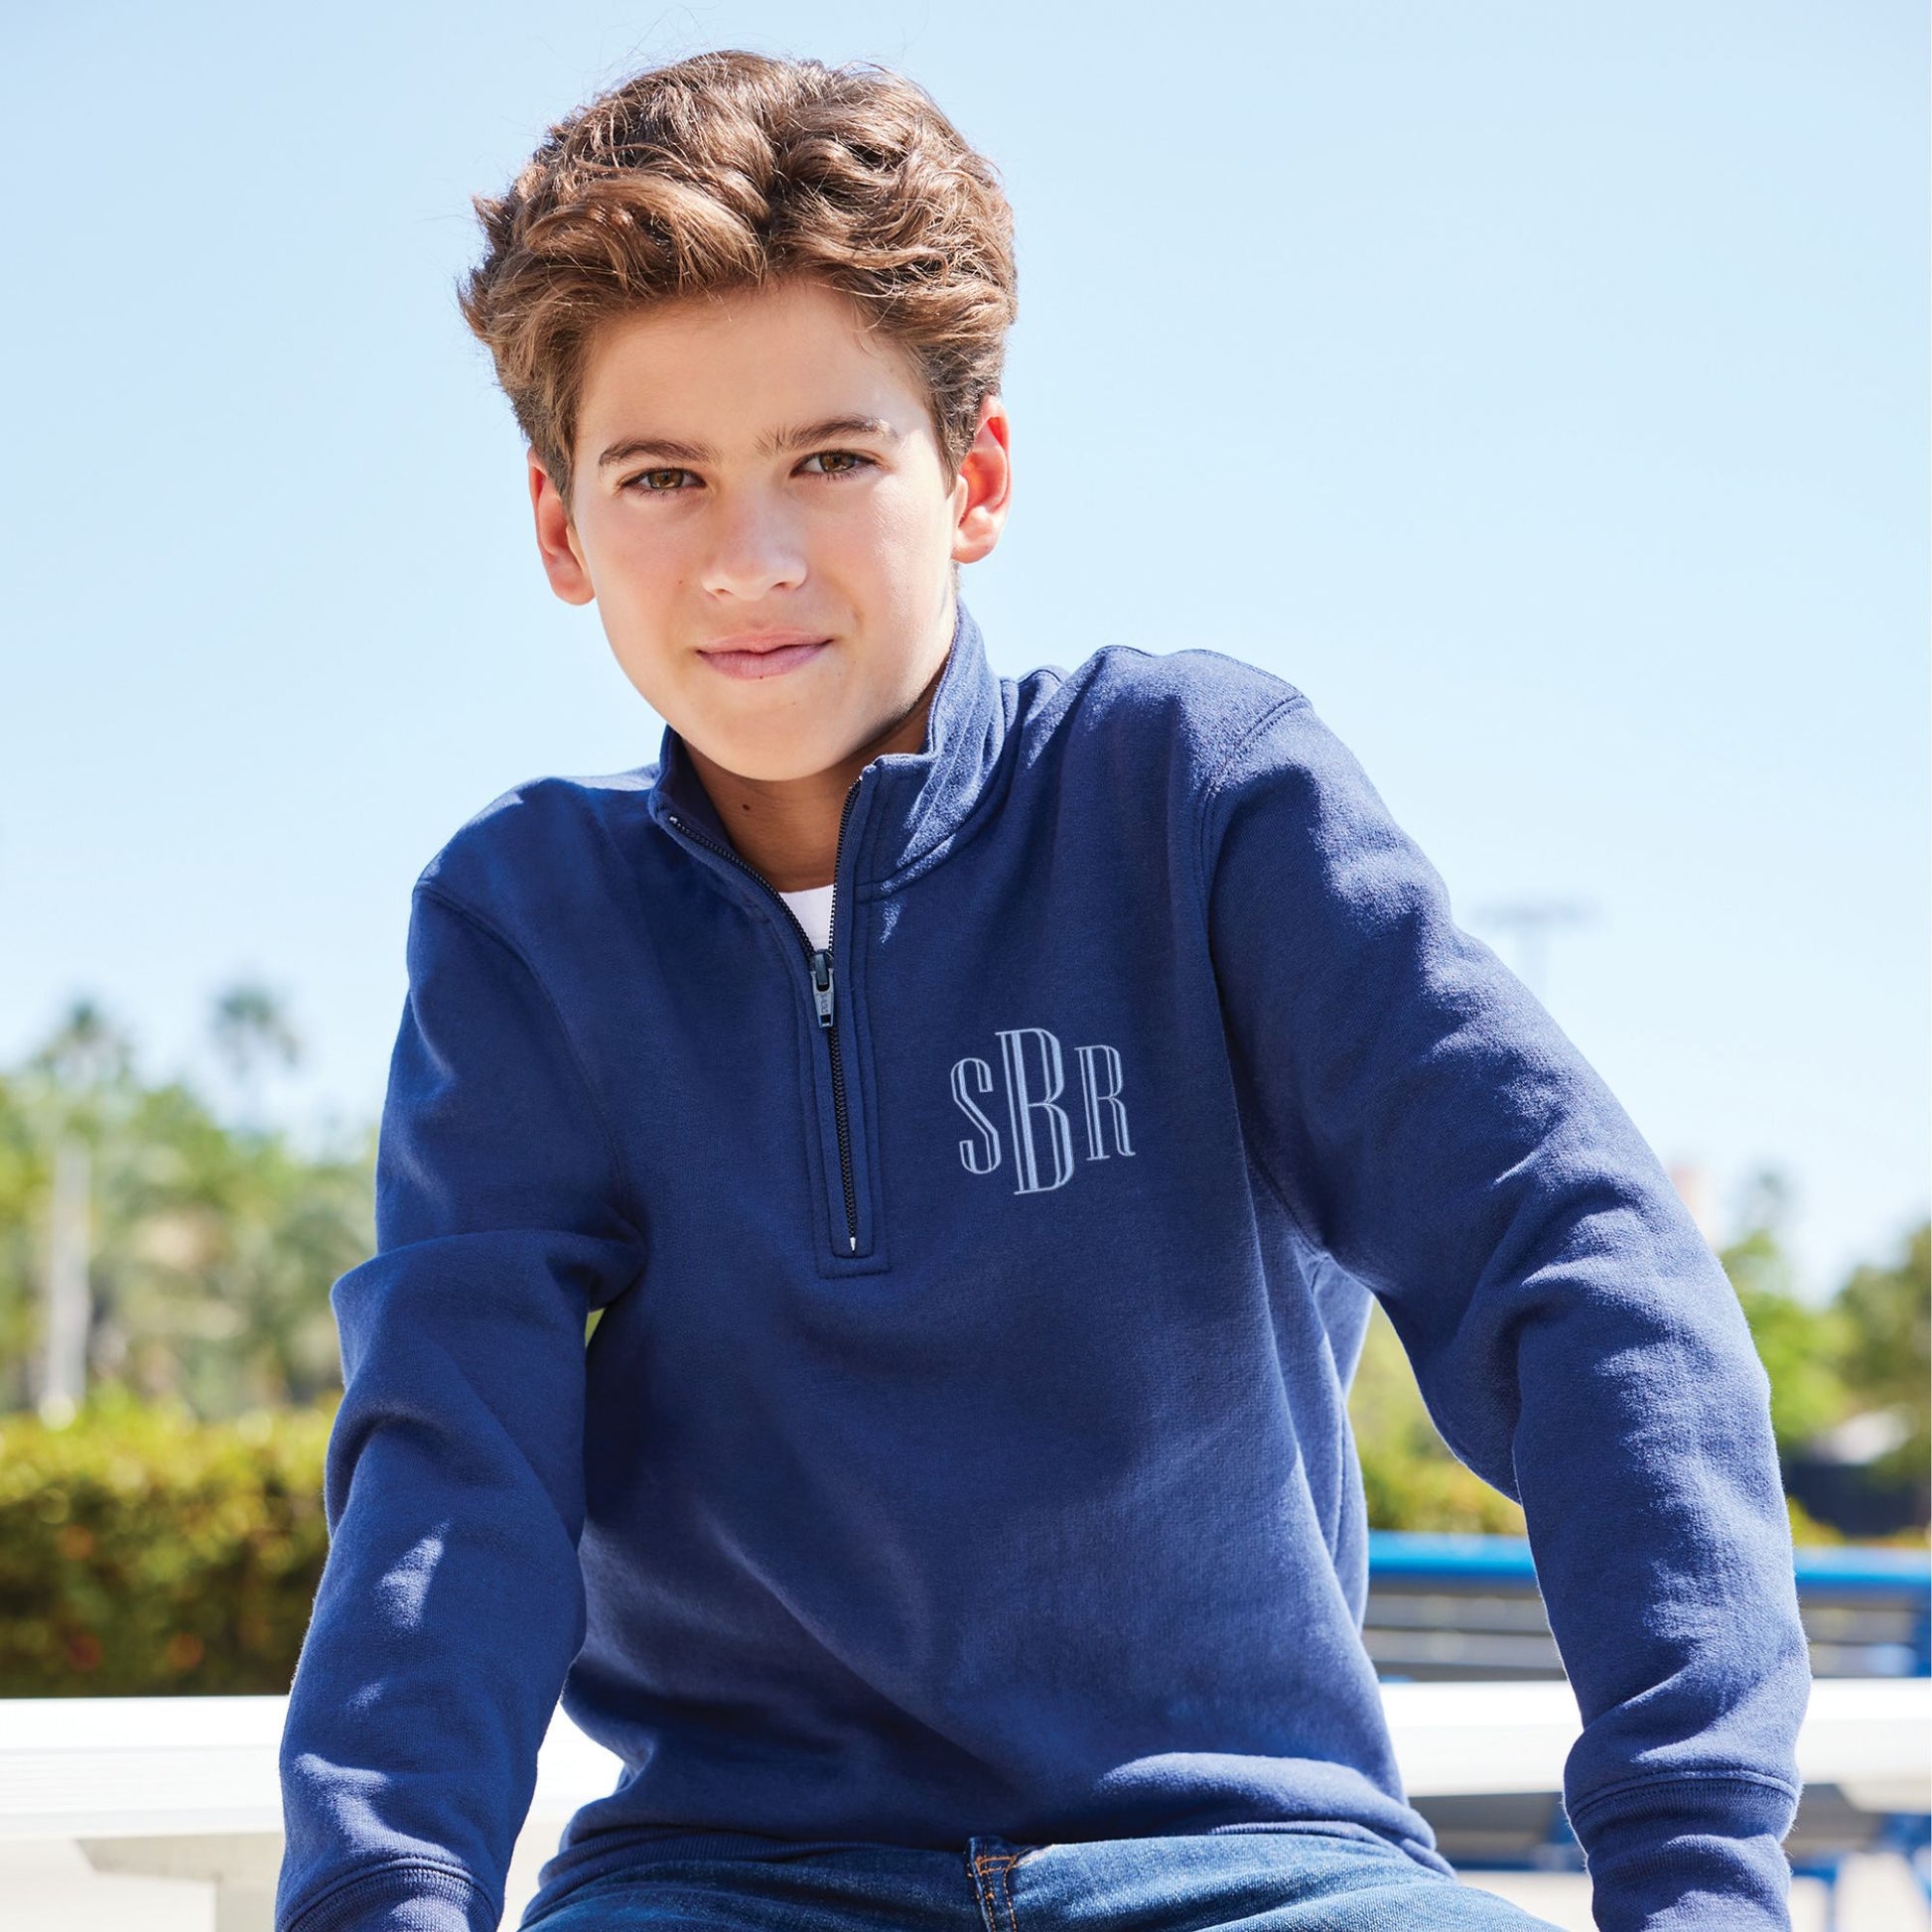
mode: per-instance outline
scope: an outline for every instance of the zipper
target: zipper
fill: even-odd
[[[815,1017],[820,1030],[827,1034],[834,1111],[848,1238],[848,1253],[856,1253],[858,1244],[858,1216],[845,1086],[836,1018],[832,942],[836,937],[837,885],[844,838],[860,781],[856,778],[845,795],[835,850],[833,892],[829,912],[826,948],[816,949],[797,915],[769,881],[731,847],[714,840],[671,811],[665,814],[669,823],[699,845],[719,855],[756,882],[771,897],[796,934],[807,959]]]

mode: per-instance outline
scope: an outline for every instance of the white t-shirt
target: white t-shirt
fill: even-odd
[[[792,892],[781,893],[780,897],[789,904],[817,948],[824,949],[829,946],[830,926],[834,886],[830,882],[824,886]]]

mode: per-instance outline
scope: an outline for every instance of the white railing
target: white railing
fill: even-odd
[[[204,1880],[215,1886],[215,1932],[272,1932],[274,1887],[283,1850],[277,1751],[287,1704],[283,1697],[0,1700],[0,1839],[77,1842],[95,1870]],[[1382,1691],[1402,1773],[1411,1797],[1556,1792],[1580,1724],[1568,1684],[1553,1681],[1390,1683]],[[1932,1679],[1846,1679],[1816,1683],[1798,1750],[1806,1783],[1835,1785],[1863,1812],[1919,1814],[1932,1808]],[[516,1864],[526,1872],[551,1854],[563,1825],[579,1805],[614,1788],[620,1763],[557,1713],[541,1749],[534,1800],[518,1844]]]

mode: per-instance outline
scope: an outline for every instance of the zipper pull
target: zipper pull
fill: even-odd
[[[812,953],[810,964],[814,1000],[820,1029],[830,1029],[833,1025],[834,994],[832,956],[828,950],[820,949]]]

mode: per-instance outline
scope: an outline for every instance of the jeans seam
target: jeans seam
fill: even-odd
[[[1019,1932],[1008,1880],[1010,1869],[1018,1860],[1018,1854],[982,1854],[973,1860],[973,1868],[980,1895],[982,1913],[990,1932]],[[997,1883],[999,1907],[1004,1914],[1004,1927],[991,1902],[991,1889]]]

